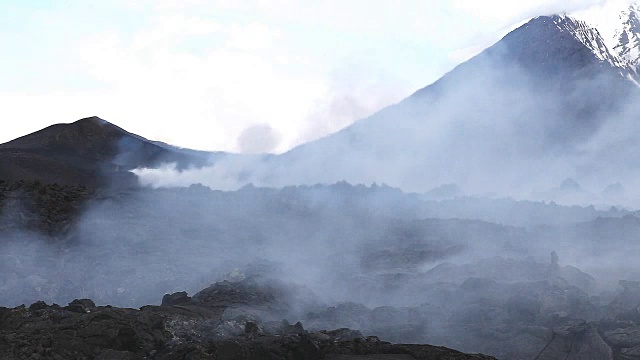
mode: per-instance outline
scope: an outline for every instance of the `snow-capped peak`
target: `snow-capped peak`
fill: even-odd
[[[614,41],[613,49],[619,57],[635,70],[638,70],[638,66],[640,65],[640,6],[633,4],[627,9],[622,11],[619,16],[622,26],[616,30],[613,41]]]
[[[613,65],[619,68],[622,75],[640,86],[640,77],[638,73],[640,69],[640,7],[637,3],[631,4],[626,0],[619,0],[615,1],[608,1],[599,6],[587,10],[574,13],[566,16],[577,20],[594,29],[600,34],[603,41],[604,48],[599,41],[590,45],[588,39],[580,39],[586,46],[590,48],[599,59],[608,61]],[[612,60],[607,59],[609,53],[612,57]]]
[[[619,59],[624,67],[635,72],[640,64],[640,6],[636,3],[629,5],[628,1],[609,1],[603,5],[586,10],[571,14],[571,17],[575,18],[597,29],[611,53]]]
[[[624,67],[625,65],[624,61],[613,51],[610,48],[605,40],[601,35],[597,28],[587,22],[570,15],[563,15],[554,17],[554,22],[558,29],[562,31],[567,31],[574,35],[577,39],[593,52],[593,53],[600,61],[607,62],[616,67]]]

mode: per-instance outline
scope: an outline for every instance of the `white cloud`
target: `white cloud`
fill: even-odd
[[[627,0],[610,0],[591,8],[585,9],[576,13],[576,16],[598,27],[599,31],[605,40],[609,41],[613,40],[615,31],[619,24],[619,20],[620,12],[629,6],[629,5],[635,1]]]
[[[228,39],[226,43],[229,48],[248,51],[262,50],[271,49],[274,43],[280,35],[280,32],[263,24],[257,23],[252,23],[244,25],[232,25],[227,34]]]
[[[487,20],[493,21],[497,20],[511,22],[517,22],[534,16],[576,11],[603,4],[607,0],[567,0],[563,1],[551,0],[542,0],[522,2],[516,1],[492,0],[477,1],[471,0],[453,0],[452,3],[456,8],[476,17]]]
[[[235,138],[247,127],[256,123],[268,123],[286,130],[290,123],[305,116],[306,106],[322,86],[313,86],[314,79],[301,79],[291,75],[276,64],[286,58],[289,63],[296,61],[281,53],[277,59],[268,54],[259,56],[255,52],[261,49],[244,42],[241,50],[229,47],[208,50],[203,54],[198,55],[173,51],[170,43],[179,40],[174,33],[166,33],[164,29],[157,32],[149,31],[139,35],[129,42],[116,34],[103,34],[85,39],[80,55],[85,61],[88,71],[92,76],[110,84],[109,95],[113,102],[112,107],[101,112],[107,119],[123,125],[130,130],[145,135],[148,128],[152,127],[158,133],[170,134],[177,141],[177,145],[208,149],[241,150],[236,147]]]

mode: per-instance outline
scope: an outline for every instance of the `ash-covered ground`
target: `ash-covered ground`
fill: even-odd
[[[635,261],[640,221],[633,211],[612,208],[605,211],[590,207],[566,207],[551,203],[463,197],[439,201],[384,186],[353,186],[346,184],[276,189],[248,187],[232,192],[213,191],[204,186],[170,189],[91,190],[85,187],[49,185],[25,181],[1,183],[0,305],[4,306],[0,332],[6,342],[5,353],[14,355],[37,337],[39,346],[25,347],[45,359],[50,353],[68,359],[67,347],[42,342],[64,329],[94,332],[93,307],[118,319],[116,326],[135,332],[135,344],[123,345],[117,329],[103,328],[115,338],[96,345],[90,342],[91,334],[80,335],[84,357],[91,358],[108,350],[130,352],[127,356],[177,355],[174,339],[188,348],[182,355],[213,356],[224,339],[241,337],[239,350],[251,354],[256,344],[246,336],[273,339],[287,331],[270,328],[276,323],[301,324],[288,346],[312,343],[322,357],[342,354],[328,330],[348,328],[357,333],[358,343],[366,347],[376,335],[381,342],[431,344],[508,359],[630,359],[640,352],[640,312],[640,271]],[[207,307],[239,306],[244,310],[223,316],[191,309],[211,286],[217,289],[254,289],[232,299],[209,297]],[[148,315],[165,319],[155,336]],[[194,327],[180,327],[181,335],[166,335],[193,319]],[[92,303],[80,301],[63,308],[75,299],[92,299]],[[187,322],[173,321],[177,311]],[[141,308],[136,311],[104,307]],[[364,355],[356,350],[344,355]],[[158,306],[165,293],[165,307]]]

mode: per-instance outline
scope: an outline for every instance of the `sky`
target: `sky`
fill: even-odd
[[[535,0],[524,2],[489,0],[422,0],[363,0],[310,2],[299,0],[106,0],[95,2],[76,0],[0,0],[0,117],[3,123],[0,142],[5,142],[55,123],[68,123],[84,117],[98,116],[127,130],[148,138],[194,149],[248,153],[267,152],[281,153],[299,144],[325,136],[404,98],[434,81],[457,65],[494,43],[516,26],[537,15],[584,10],[597,13],[614,1],[592,0]]]

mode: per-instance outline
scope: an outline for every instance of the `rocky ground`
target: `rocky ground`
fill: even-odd
[[[184,293],[166,294],[160,306],[147,306],[137,309],[97,306],[89,299],[74,300],[67,306],[51,305],[41,302],[14,308],[0,308],[0,359],[205,359],[448,359],[493,359],[489,356],[466,354],[446,348],[427,345],[401,345],[384,342],[373,336],[363,336],[359,331],[344,328],[330,331],[306,331],[301,323],[291,325],[285,320],[276,320],[285,304],[269,289],[250,281],[236,283],[224,282],[214,284],[191,297]]]
[[[23,230],[38,231],[46,234],[53,235],[64,233],[70,228],[88,200],[95,194],[94,190],[82,185],[43,184],[38,181],[5,181],[0,179],[0,227],[0,231]]]
[[[377,197],[356,201],[351,196],[337,197],[315,194],[327,188],[273,190],[249,188],[236,192],[217,192],[201,187],[161,190],[95,191],[83,186],[44,184],[34,181],[0,182],[0,303],[9,306],[45,299],[32,305],[0,309],[0,359],[104,359],[293,358],[452,359],[473,357],[452,350],[424,345],[393,345],[399,343],[438,344],[469,353],[484,353],[503,359],[640,359],[640,282],[621,280],[617,291],[602,292],[594,278],[575,267],[563,265],[555,252],[541,260],[527,255],[545,238],[561,249],[560,241],[606,260],[613,250],[627,254],[632,262],[640,220],[632,214],[557,227],[519,228],[473,220],[437,219],[407,220],[367,210]],[[454,263],[447,260],[467,256],[475,251],[500,255]],[[314,282],[302,277],[310,269],[328,271]],[[191,297],[179,290],[195,291],[224,278],[233,282],[219,282]],[[302,262],[280,263],[297,254],[311,254]],[[633,273],[620,271],[617,278],[638,279]],[[256,277],[278,279],[282,282],[255,282]],[[161,306],[138,306],[155,303],[167,291]],[[307,235],[328,233],[326,224],[332,224],[326,238]],[[342,187],[340,192],[366,191]],[[343,243],[358,245],[340,250]]]
[[[416,292],[430,291],[431,302],[419,306],[399,307],[385,306],[371,308],[355,303],[343,303],[309,315],[302,323],[310,329],[330,328],[348,326],[359,329],[365,334],[374,334],[387,341],[406,341],[420,343],[444,344],[463,351],[490,354],[501,359],[640,359],[640,282],[620,281],[621,290],[609,300],[604,296],[590,296],[560,277],[547,280],[504,284],[491,279],[470,277],[459,286],[444,283],[432,285],[432,289],[418,288]]]

